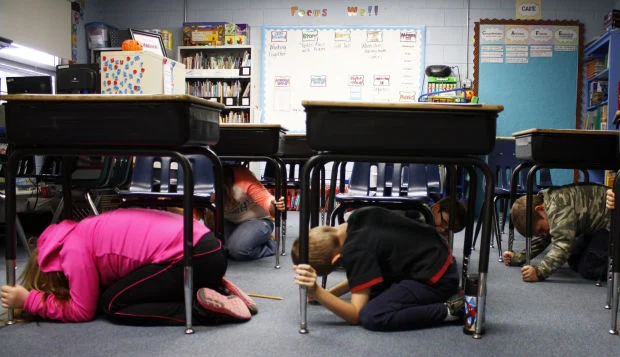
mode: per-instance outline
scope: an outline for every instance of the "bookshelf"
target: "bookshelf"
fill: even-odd
[[[585,101],[585,116],[582,122],[582,129],[607,130],[616,130],[613,120],[620,103],[619,93],[620,85],[620,29],[613,29],[606,32],[596,40],[584,47],[584,56],[585,90],[586,94]],[[599,170],[590,172],[592,182],[608,183],[613,172],[609,171],[603,172]]]
[[[618,91],[620,84],[620,29],[608,31],[598,39],[584,48],[584,72],[586,76],[586,89],[585,117],[582,123],[582,129],[609,130],[614,130],[616,129],[613,123],[613,118],[618,108]]]
[[[254,73],[253,51],[252,46],[240,45],[236,46],[178,46],[178,61],[186,65],[186,93],[192,95],[219,102],[226,106],[221,115],[221,122],[230,123],[250,123],[254,122],[253,106],[256,101],[253,97],[256,95]]]

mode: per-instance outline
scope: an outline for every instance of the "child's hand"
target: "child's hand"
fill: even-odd
[[[521,270],[523,281],[530,282],[534,282],[538,281],[536,270],[533,266],[529,265],[525,265],[527,266],[523,266]]]
[[[606,207],[609,209],[614,209],[615,207],[615,195],[612,189],[608,189],[607,191],[606,198]]]
[[[276,209],[280,211],[284,211],[286,208],[285,202],[285,198],[284,197],[280,197],[280,198],[277,202],[274,198],[274,200],[272,200],[272,204],[275,205]]]
[[[505,265],[510,265],[513,257],[514,257],[514,252],[510,251],[506,251],[503,253],[503,257]]]
[[[316,272],[310,265],[306,264],[300,264],[298,265],[294,265],[295,277],[295,283],[300,286],[307,287],[308,299],[314,299],[316,292],[317,286],[316,282],[317,276]]]
[[[1,300],[3,308],[23,308],[26,299],[28,295],[28,290],[23,287],[19,285],[12,286],[4,285],[1,289]]]

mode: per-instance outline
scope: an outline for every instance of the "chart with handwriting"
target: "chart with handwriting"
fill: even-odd
[[[380,27],[353,26],[349,27],[322,27],[298,26],[286,27],[263,27],[261,74],[261,122],[281,124],[291,132],[305,133],[305,113],[301,104],[302,100],[323,100],[404,103],[416,102],[421,92],[424,80],[425,27],[402,27],[398,26]]]

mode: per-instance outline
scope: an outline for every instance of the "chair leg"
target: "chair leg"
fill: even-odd
[[[499,258],[498,259],[499,263],[504,261],[502,252],[501,237],[500,228],[498,220],[498,216],[497,210],[494,210],[492,216],[494,231],[495,234],[498,251]],[[491,239],[491,243],[493,242]]]
[[[475,251],[475,247],[478,235],[480,232],[482,224],[482,220],[483,214],[484,202],[481,207],[479,216],[478,220],[476,224],[474,235],[473,237],[471,249]]]
[[[16,216],[15,222],[16,228],[16,233],[18,237],[22,242],[28,254],[28,256],[30,256],[32,252],[30,247],[24,230],[22,225],[18,217]]]

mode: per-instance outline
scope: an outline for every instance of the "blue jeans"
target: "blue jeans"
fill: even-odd
[[[255,219],[236,224],[225,220],[224,229],[225,242],[229,257],[235,260],[252,260],[257,259],[275,254],[275,241],[269,239],[275,227],[273,220],[266,218],[261,219]]]
[[[380,331],[410,330],[438,325],[443,322],[447,315],[447,308],[444,302],[451,296],[457,293],[459,281],[457,265],[454,261],[449,267],[443,277],[432,286],[425,283],[412,280],[403,280],[393,284],[373,298],[362,308],[359,314],[360,323],[365,329]]]

